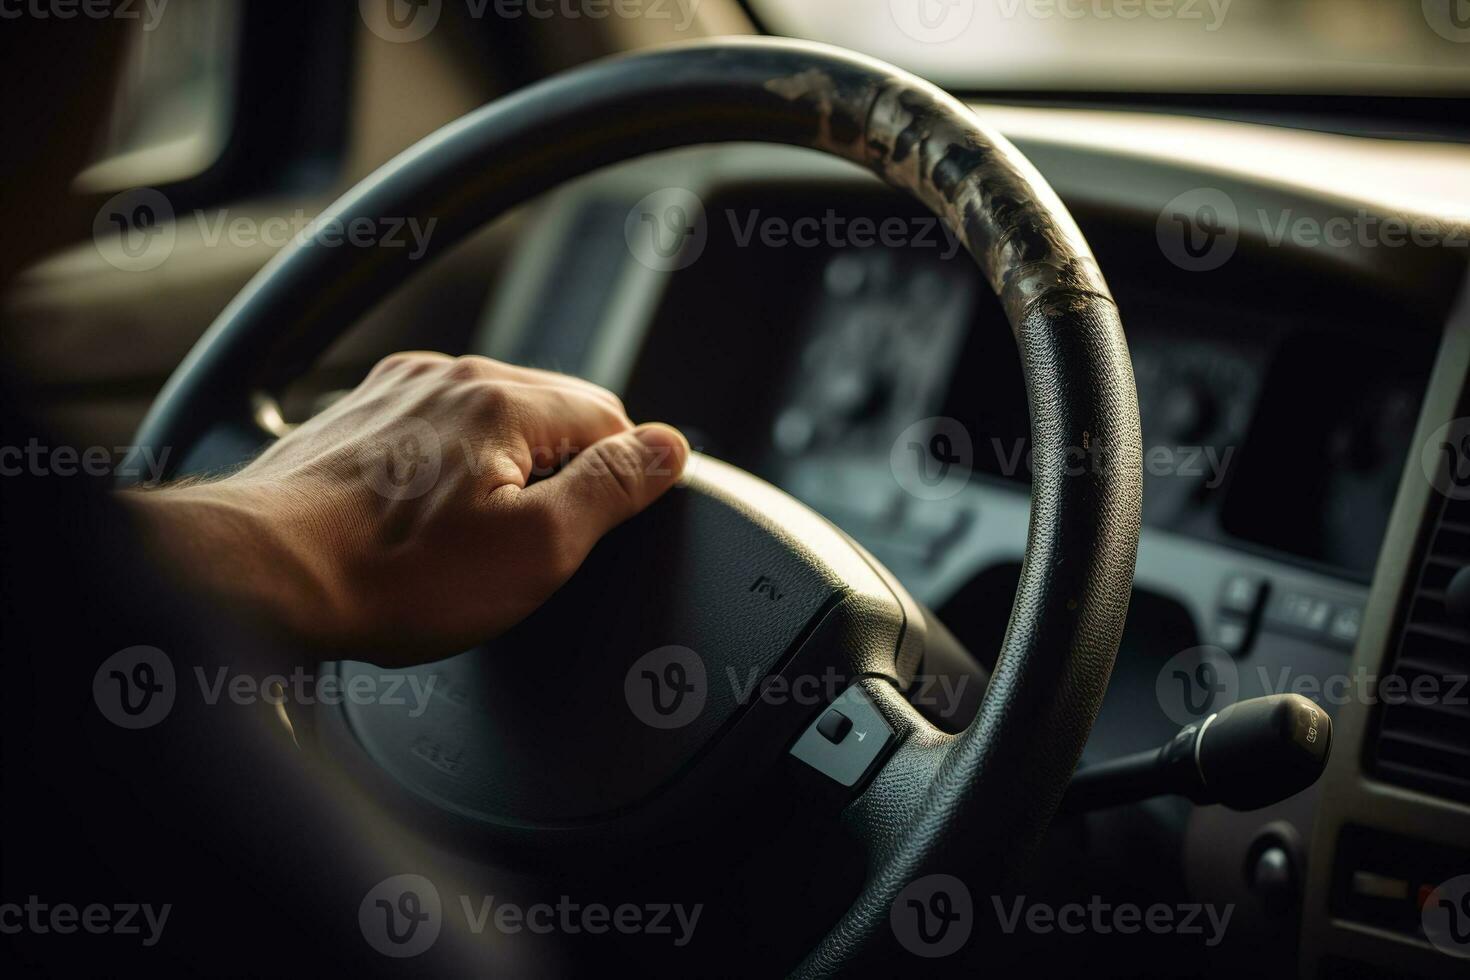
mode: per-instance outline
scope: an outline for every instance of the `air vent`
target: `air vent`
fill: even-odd
[[[1470,568],[1470,501],[1448,500],[1443,504],[1428,545],[1394,655],[1385,666],[1384,685],[1390,677],[1400,678],[1394,690],[1381,685],[1377,734],[1373,755],[1374,769],[1381,779],[1449,797],[1470,801],[1470,686],[1465,679],[1470,673],[1470,623],[1460,602],[1449,602],[1450,585],[1460,571]],[[1460,592],[1470,580],[1469,571],[1455,591]]]

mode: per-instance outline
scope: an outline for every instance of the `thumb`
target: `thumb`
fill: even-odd
[[[649,424],[602,439],[577,455],[554,476],[527,487],[522,493],[528,502],[556,515],[567,547],[584,556],[605,533],[645,509],[675,484],[683,472],[690,453],[689,443],[678,430],[663,424]]]

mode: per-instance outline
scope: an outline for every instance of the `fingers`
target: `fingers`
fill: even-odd
[[[467,355],[463,360],[483,362],[487,370],[497,377],[530,384],[573,388],[605,400],[611,404],[617,412],[627,418],[626,411],[621,399],[614,393],[590,381],[562,373],[501,362],[475,355]]]
[[[416,378],[437,379],[440,396],[406,388],[408,402],[431,398],[450,415],[486,437],[473,452],[491,457],[492,468],[475,467],[474,473],[495,473],[494,483],[513,482],[519,490],[493,494],[496,501],[512,500],[529,526],[554,539],[558,570],[570,575],[603,534],[644,509],[674,485],[682,474],[691,449],[679,431],[659,423],[633,428],[618,397],[593,384],[561,374],[516,366],[477,356],[453,358],[430,352],[404,352],[387,357],[375,367],[364,384],[390,385]],[[506,456],[521,473],[503,472]],[[554,474],[538,483],[530,483],[532,475]]]
[[[631,429],[633,425],[622,412],[603,399],[578,389],[516,382],[479,382],[477,397],[481,402],[472,416],[483,431],[482,453],[508,453],[520,468],[523,486],[533,475],[546,475],[595,444]]]
[[[594,383],[573,376],[545,370],[514,365],[478,355],[466,355],[456,358],[432,351],[404,351],[389,356],[380,361],[369,374],[368,380],[397,377],[414,377],[435,370],[444,370],[454,380],[499,380],[551,387],[570,388],[599,398],[609,403],[614,410],[626,419],[626,410],[617,395]]]
[[[524,486],[535,476],[547,476],[572,457],[603,439],[633,428],[620,400],[610,392],[588,382],[555,373],[506,364],[476,355],[453,358],[433,352],[411,351],[392,355],[377,364],[362,385],[363,394],[375,393],[387,397],[397,413],[429,420],[444,437],[453,439],[474,462],[473,473],[488,474],[493,485],[508,482]]]
[[[652,424],[605,438],[574,458],[556,475],[524,490],[517,496],[517,506],[529,508],[542,515],[553,515],[561,547],[574,570],[603,535],[650,505],[676,483],[683,472],[691,449],[681,433],[666,425]]]

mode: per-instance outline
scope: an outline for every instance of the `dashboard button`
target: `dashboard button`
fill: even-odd
[[[855,787],[886,749],[893,738],[893,732],[861,687],[855,683],[845,691],[801,735],[791,749],[793,756],[845,787]]]
[[[1246,617],[1252,617],[1256,611],[1264,588],[1262,580],[1248,575],[1240,574],[1229,577],[1223,587],[1220,602],[1222,610]]]
[[[1223,619],[1217,624],[1214,635],[1214,644],[1230,653],[1237,654],[1244,652],[1249,638],[1249,628],[1246,622],[1233,619]]]
[[[1282,592],[1267,608],[1267,620],[1269,624],[1320,637],[1325,636],[1333,609],[1332,605],[1328,600],[1299,591]]]
[[[1361,628],[1362,610],[1357,607],[1339,607],[1331,621],[1328,632],[1331,639],[1350,645],[1356,642]]]
[[[818,732],[830,742],[834,744],[840,744],[852,728],[852,721],[838,710],[834,708],[827,711],[822,717],[817,726]]]

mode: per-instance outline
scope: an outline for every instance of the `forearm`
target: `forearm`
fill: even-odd
[[[296,652],[311,645],[313,634],[334,618],[334,603],[319,568],[297,532],[300,523],[311,519],[308,510],[281,506],[280,498],[257,486],[229,481],[122,493],[118,495],[132,515],[153,564],[168,571],[178,584],[214,607],[222,608],[254,626],[273,648],[261,653],[273,665],[289,666],[304,656]]]

